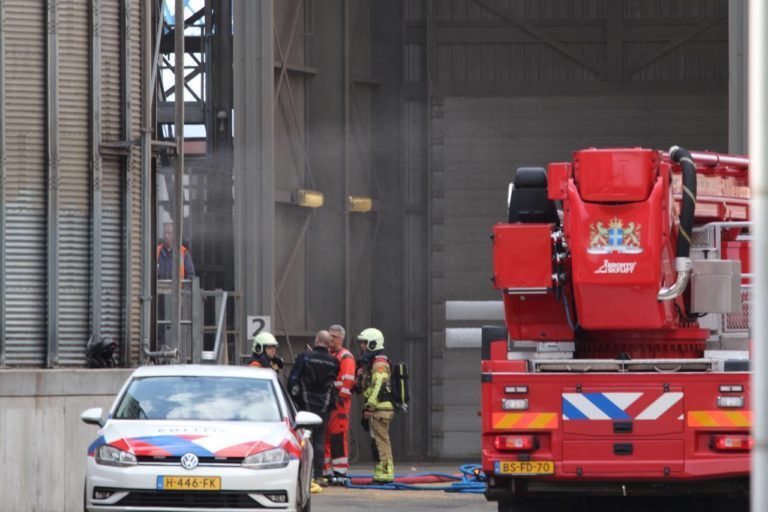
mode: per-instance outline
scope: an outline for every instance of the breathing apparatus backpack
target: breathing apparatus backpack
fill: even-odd
[[[409,384],[409,373],[407,363],[403,362],[399,362],[391,365],[392,369],[391,380],[393,399],[393,403],[397,411],[407,412],[407,405],[410,399]]]

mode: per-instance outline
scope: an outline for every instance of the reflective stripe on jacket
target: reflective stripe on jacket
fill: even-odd
[[[344,400],[351,400],[352,396],[352,389],[354,388],[356,380],[355,375],[356,366],[355,359],[349,350],[342,348],[334,354],[339,362],[340,368],[335,382],[334,383],[336,389],[339,397]]]
[[[391,368],[388,358],[382,354],[375,357],[370,368],[370,375],[365,380],[366,384],[363,395],[366,400],[365,405],[365,409],[372,410],[393,410],[394,406],[391,400],[379,400],[383,391],[389,383],[391,374]]]

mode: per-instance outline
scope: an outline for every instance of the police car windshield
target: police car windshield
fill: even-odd
[[[204,376],[170,376],[168,377],[147,377],[133,379],[117,407],[114,418],[130,420],[177,420],[281,422],[280,410],[271,380],[263,379]]]

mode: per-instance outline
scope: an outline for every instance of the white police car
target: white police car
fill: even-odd
[[[310,506],[310,485],[313,453],[307,428],[320,423],[321,419],[312,413],[296,412],[272,370],[249,367],[175,365],[142,367],[136,370],[124,385],[106,418],[100,408],[89,409],[80,416],[84,422],[101,426],[98,437],[88,448],[85,500],[86,511],[189,510],[277,510],[309,512]]]

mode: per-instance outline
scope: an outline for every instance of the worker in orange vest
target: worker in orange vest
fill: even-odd
[[[174,241],[174,226],[172,222],[166,222],[163,226],[163,242],[157,245],[157,279],[162,280],[168,280],[172,279],[172,272],[174,261],[173,253]],[[195,277],[196,273],[190,252],[186,247],[182,245],[182,263],[180,271],[180,279],[185,279]]]
[[[351,352],[344,347],[345,330],[343,326],[337,324],[331,326],[329,330],[332,340],[331,352],[339,362],[339,370],[334,383],[337,394],[337,401],[335,409],[331,413],[326,433],[325,446],[324,475],[329,483],[341,483],[336,481],[346,477],[349,468],[348,449],[348,442],[349,420],[352,397],[352,390],[356,382],[356,364],[355,359]]]

